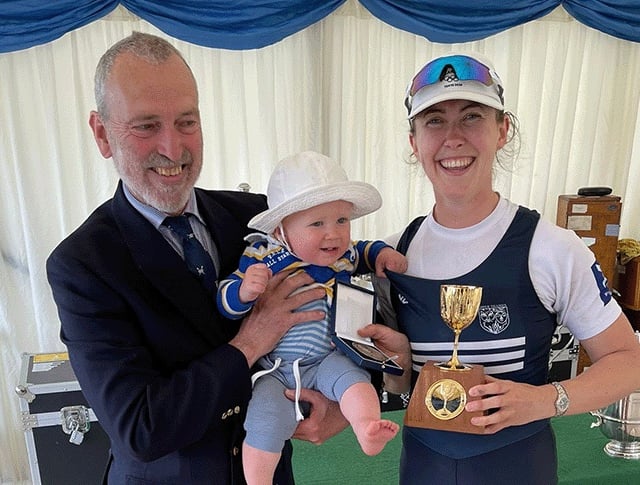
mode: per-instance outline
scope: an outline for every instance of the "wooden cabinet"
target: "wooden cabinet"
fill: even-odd
[[[620,226],[621,206],[621,197],[612,195],[600,196],[561,195],[558,197],[556,225],[573,230],[593,252],[608,282],[609,288],[613,288],[614,279],[617,275],[617,246]],[[577,372],[581,373],[585,367],[588,367],[591,363],[583,348],[580,346]]]
[[[617,246],[620,226],[621,206],[621,198],[617,196],[594,196],[560,195],[558,200],[556,224],[574,231],[594,253],[610,287],[612,287],[616,270]]]
[[[619,300],[624,307],[636,312],[640,312],[640,256],[631,260],[625,265],[618,265],[618,271],[617,278],[614,286],[620,294]]]

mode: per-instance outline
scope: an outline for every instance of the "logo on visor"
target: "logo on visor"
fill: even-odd
[[[440,81],[446,83],[443,87],[462,86],[462,83],[460,82],[456,72],[452,65],[448,64],[443,69],[440,77]]]
[[[443,68],[443,71],[441,75],[441,81],[450,82],[458,81],[458,78],[454,68],[450,65],[448,65]]]

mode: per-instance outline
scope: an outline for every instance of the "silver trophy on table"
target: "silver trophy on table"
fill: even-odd
[[[629,459],[640,459],[640,390],[638,390],[607,407],[594,411],[590,413],[597,418],[597,421],[591,424],[591,427],[599,427],[602,432],[610,441],[605,445],[604,450],[608,456]]]

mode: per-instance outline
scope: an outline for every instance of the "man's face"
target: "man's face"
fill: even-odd
[[[113,158],[116,169],[124,183],[138,200],[168,214],[180,214],[184,208],[202,167],[203,144],[196,84],[190,71],[177,55],[158,65],[151,64],[126,52],[117,58],[106,84],[107,119],[102,120],[96,112],[92,112],[90,122],[98,145],[103,156]]]

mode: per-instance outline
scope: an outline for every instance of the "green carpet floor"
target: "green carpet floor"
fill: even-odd
[[[401,444],[400,432],[386,447],[383,452],[374,457],[365,456],[360,449],[351,429],[347,429],[324,444],[319,446],[295,440],[293,462],[297,485],[322,485],[326,484],[345,485],[392,485],[398,483],[398,466]],[[563,485],[640,485],[640,460],[628,460],[608,457],[602,449],[608,440],[598,428],[590,428],[590,424],[596,420],[590,414],[554,418],[553,423],[558,445],[559,469],[559,482]],[[385,417],[401,424],[404,415],[404,411],[391,411],[384,413]]]

